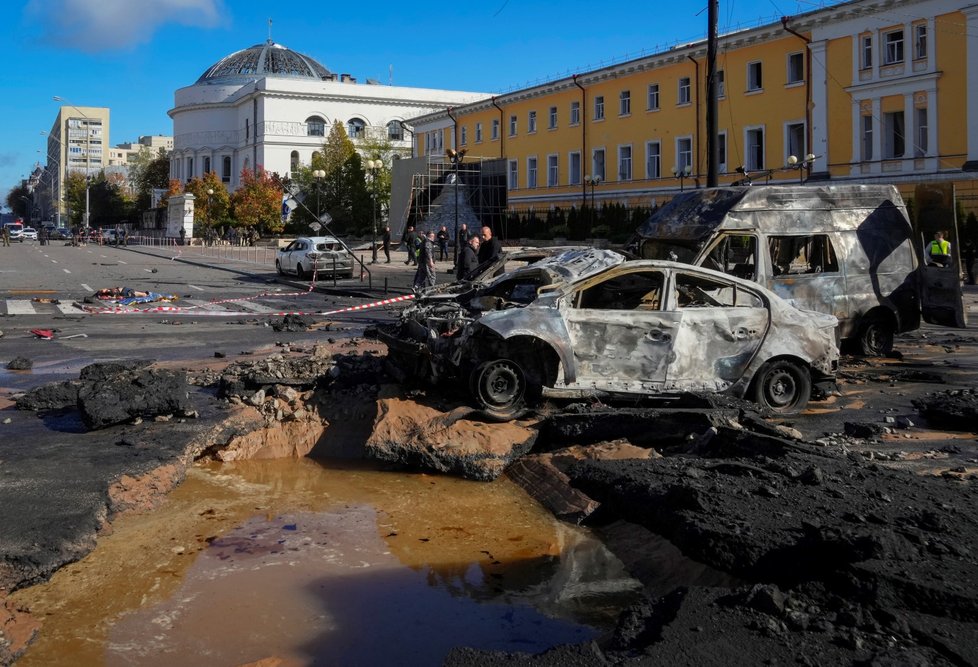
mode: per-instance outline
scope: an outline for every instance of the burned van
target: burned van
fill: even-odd
[[[957,266],[925,267],[902,197],[894,186],[868,185],[729,186],[683,192],[651,216],[639,229],[639,253],[642,258],[679,261],[714,269],[759,283],[800,308],[832,314],[839,320],[838,337],[852,341],[864,355],[884,355],[892,349],[894,334],[918,328],[922,317],[927,322],[949,326],[965,326]]]

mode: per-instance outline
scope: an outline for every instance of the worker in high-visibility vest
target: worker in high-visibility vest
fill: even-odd
[[[942,266],[948,266],[950,259],[950,242],[944,239],[944,234],[940,231],[936,231],[933,239],[928,245],[926,253],[928,262]]]

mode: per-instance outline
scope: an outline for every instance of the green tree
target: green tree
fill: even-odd
[[[152,189],[168,189],[170,185],[170,157],[166,149],[161,147],[154,158],[150,149],[141,150],[137,155],[135,166],[130,166],[130,178],[136,194],[136,208],[141,211],[150,208],[152,201]]]
[[[282,191],[277,181],[260,166],[257,173],[245,168],[241,174],[241,185],[231,197],[234,218],[237,226],[246,227],[255,227],[263,234],[279,233],[284,228],[281,217]]]
[[[367,187],[362,161],[353,143],[349,138],[342,123],[337,120],[332,126],[329,134],[324,144],[321,156],[314,156],[311,169],[322,169],[326,176],[314,186],[319,193],[321,211],[329,213],[333,220],[330,228],[336,233],[357,233],[369,228],[371,219],[371,199]],[[310,190],[306,190],[307,194],[307,204],[310,208],[308,199]]]
[[[214,226],[215,222],[225,220],[229,214],[231,202],[231,197],[223,183],[214,171],[205,174],[201,177],[194,177],[186,186],[186,192],[192,193],[195,198],[194,220],[196,225],[203,226]],[[208,195],[208,190],[213,190],[213,194]]]

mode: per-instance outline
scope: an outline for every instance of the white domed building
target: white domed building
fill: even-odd
[[[174,108],[167,112],[173,120],[174,149],[171,154],[170,175],[184,182],[214,170],[232,192],[239,186],[241,171],[259,166],[285,176],[300,165],[309,165],[313,152],[320,150],[335,120],[342,121],[351,139],[383,137],[409,155],[412,147],[410,127],[405,130],[402,120],[489,97],[484,93],[390,86],[370,80],[360,84],[350,75],[333,73],[315,60],[270,41],[230,54],[207,69],[193,85],[176,90]]]

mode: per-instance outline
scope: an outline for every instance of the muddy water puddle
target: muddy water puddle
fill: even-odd
[[[88,557],[58,572],[48,583],[16,593],[12,598],[44,623],[39,637],[18,665],[237,665],[267,659],[282,665],[334,665],[439,664],[454,645],[517,651],[539,651],[559,643],[589,640],[608,629],[624,605],[633,601],[640,584],[626,574],[623,566],[589,531],[559,522],[506,479],[487,484],[429,475],[395,473],[305,459],[297,461],[252,461],[195,468],[156,512],[121,517]]]

